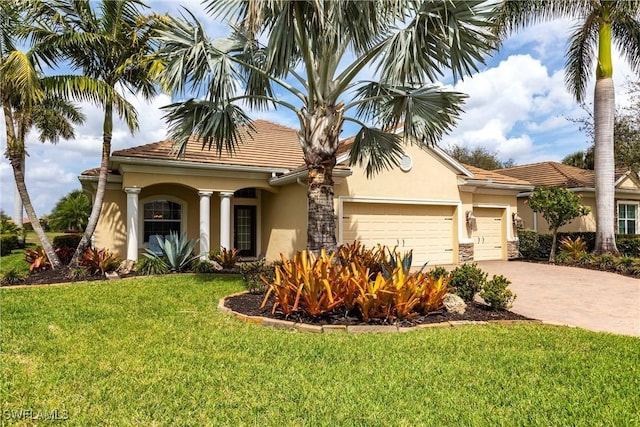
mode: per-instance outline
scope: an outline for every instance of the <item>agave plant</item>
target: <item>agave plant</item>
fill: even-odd
[[[180,235],[176,232],[171,231],[168,237],[158,236],[158,244],[163,256],[168,269],[172,271],[182,271],[188,267],[190,262],[198,256],[193,254],[193,250],[200,239],[187,239],[184,233]],[[149,258],[158,258],[160,257],[156,254],[148,249],[145,255]]]

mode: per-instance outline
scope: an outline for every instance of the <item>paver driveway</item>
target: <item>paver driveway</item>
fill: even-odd
[[[502,274],[513,282],[510,287],[517,295],[512,311],[541,320],[573,325],[595,331],[603,331],[628,335],[640,336],[640,280],[616,274],[578,268],[516,261],[486,261],[477,263],[485,271],[489,273],[489,278],[495,274]]]

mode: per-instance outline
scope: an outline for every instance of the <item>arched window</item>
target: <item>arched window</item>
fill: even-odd
[[[144,204],[143,231],[143,242],[148,243],[150,235],[156,235],[167,236],[172,231],[179,233],[181,232],[182,209],[181,204],[167,200],[154,200]]]

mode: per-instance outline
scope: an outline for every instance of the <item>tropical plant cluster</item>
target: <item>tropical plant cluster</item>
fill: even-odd
[[[521,256],[526,259],[548,259],[552,241],[552,236],[548,234],[541,234],[532,230],[519,230],[518,234]],[[623,256],[634,257],[640,257],[640,235],[626,235],[618,234],[616,237],[616,244],[620,252]],[[566,238],[573,240],[580,238],[586,245],[585,252],[593,252],[595,248],[595,232],[558,232],[558,240],[560,241]]]
[[[462,265],[450,273],[440,266],[426,273],[423,268],[411,272],[412,250],[405,253],[379,245],[375,248],[367,248],[359,242],[340,246],[337,252],[330,254],[323,250],[318,255],[306,250],[297,253],[290,260],[281,255],[281,264],[274,266],[274,279],[262,278],[267,290],[262,306],[266,307],[273,300],[271,311],[280,313],[287,317],[299,314],[316,319],[333,314],[342,314],[346,316],[355,316],[366,322],[370,321],[388,323],[427,314],[442,309],[445,295],[450,292],[462,294],[468,302],[479,292],[483,291],[490,281],[493,286],[487,289],[488,302],[492,308],[504,310],[509,306],[515,297],[507,288],[509,283],[504,277],[487,281],[487,275],[474,265]]]
[[[587,243],[579,236],[574,239],[567,237],[560,240],[559,252],[555,258],[555,262],[565,265],[574,266],[619,273],[636,277],[640,277],[640,257],[635,257],[624,255],[620,256],[616,256],[608,254],[595,255],[587,250]]]

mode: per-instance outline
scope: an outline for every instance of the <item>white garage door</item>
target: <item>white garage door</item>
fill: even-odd
[[[474,231],[474,260],[480,261],[485,260],[498,260],[503,259],[503,247],[504,243],[503,230],[503,217],[504,209],[480,208],[474,208],[474,215],[476,218],[476,227]]]
[[[396,245],[402,252],[413,248],[413,266],[421,266],[428,261],[429,265],[438,264],[453,264],[453,218],[454,206],[439,206],[407,204],[365,203],[345,202],[343,206],[343,241],[349,243],[359,239],[366,247],[374,247],[378,244],[386,245],[391,249]]]

